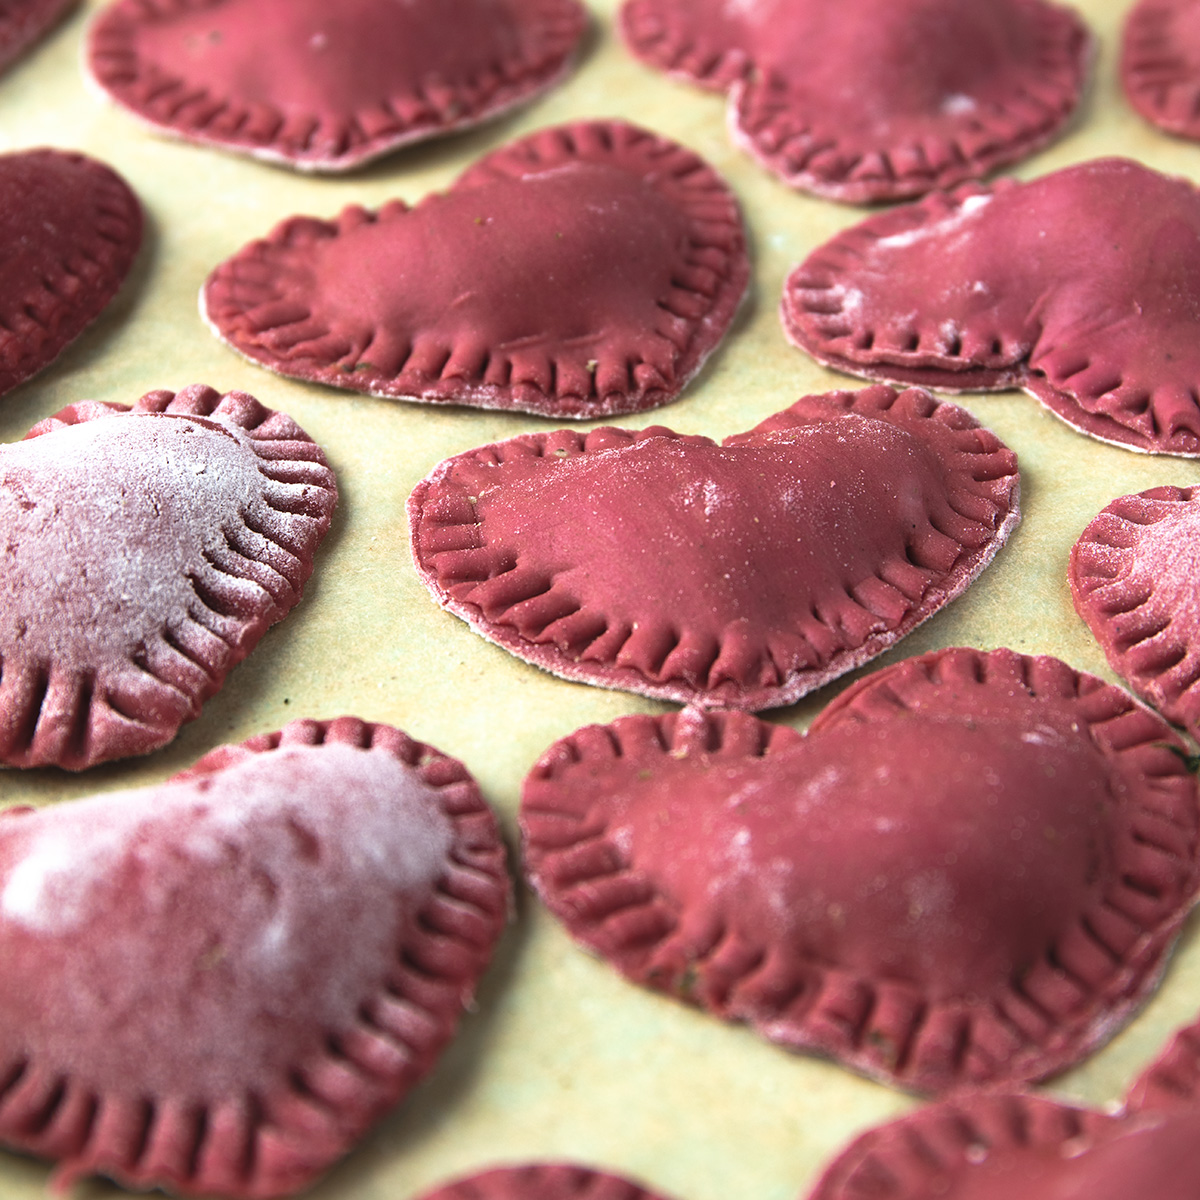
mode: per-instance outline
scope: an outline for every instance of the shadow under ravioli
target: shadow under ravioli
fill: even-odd
[[[446,193],[432,193],[413,208],[394,200],[376,213],[349,207],[333,223],[305,217],[290,219],[216,268],[202,290],[201,311],[216,335],[257,364],[284,375],[389,398],[525,411],[556,417],[584,419],[659,406],[676,397],[725,335],[748,283],[749,264],[738,203],[719,175],[684,146],[622,122],[597,121],[548,129],[493,152],[469,168]]]
[[[1019,518],[1016,456],[963,410],[937,402],[925,392],[876,388],[809,397],[723,444],[654,426],[638,432],[610,428],[525,435],[448,458],[417,486],[409,502],[412,551],[419,574],[437,601],[509,652],[565,678],[672,700],[755,709],[784,705],[881,653],[965,589],[994,556]]]
[[[626,0],[618,24],[633,53],[651,65],[702,87],[730,91],[729,123],[735,142],[788,184],[836,200],[860,203],[913,196],[980,176],[1030,154],[1057,135],[1078,104],[1090,58],[1091,38],[1073,10],[1033,0],[754,0]]]
[[[74,770],[158,748],[169,742],[272,626],[297,604],[336,505],[337,487],[323,453],[291,418],[238,391],[223,395],[197,384],[178,393],[151,391],[132,407],[82,402],[37,425],[23,441],[0,448],[0,765],[24,767],[55,765]]]
[[[216,750],[163,785],[0,815],[0,1141],[59,1163],[51,1186],[102,1173],[132,1188],[245,1198],[287,1195],[311,1185],[428,1072],[455,1031],[506,920],[510,888],[495,819],[463,765],[394,728],[345,719],[293,722],[280,732]]]
[[[1125,692],[1050,658],[953,648],[876,671],[841,694],[803,734],[741,713],[694,710],[583,728],[545,752],[524,782],[521,814],[526,870],[539,895],[575,938],[635,981],[754,1028],[788,1048],[824,1053],[853,1069],[910,1090],[934,1095],[1047,1077],[1076,1062],[1115,1033],[1155,986],[1200,884],[1200,806],[1179,738]]]
[[[476,124],[531,98],[563,76],[586,26],[586,12],[576,0],[317,0],[157,0],[153,5],[134,0],[115,0],[97,15],[89,31],[85,64],[96,82],[124,107],[162,133],[310,171],[346,171],[409,143]]]
[[[788,339],[825,365],[856,375],[951,391],[1025,389],[1075,429],[1098,439],[1145,452],[1200,457],[1200,341],[1195,336],[1195,317],[1200,304],[1200,191],[1188,180],[1164,176],[1131,160],[1099,158],[1023,183],[1003,179],[990,189],[974,184],[872,217],[836,235],[792,272],[785,285],[781,315]]]

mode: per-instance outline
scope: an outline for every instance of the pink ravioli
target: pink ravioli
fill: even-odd
[[[417,1200],[662,1200],[633,1181],[609,1173],[565,1162],[537,1162],[493,1168],[464,1177],[422,1194]]]
[[[627,0],[620,13],[620,28],[633,53],[651,65],[704,87],[731,90],[729,121],[734,140],[786,183],[833,199],[859,203],[911,196],[980,176],[1030,154],[1058,134],[1079,101],[1090,58],[1091,39],[1074,11],[1037,0],[841,0]]]
[[[117,0],[102,11],[91,27],[86,62],[93,77],[114,99],[160,132],[310,171],[345,171],[409,143],[474,125],[525,101],[563,77],[586,26],[586,12],[577,0],[315,0],[154,0]]]
[[[747,286],[749,264],[738,203],[721,178],[697,156],[676,143],[622,122],[596,121],[548,129],[491,153],[466,171],[447,193],[429,195],[413,209],[395,200],[376,213],[348,207],[335,222],[293,217],[216,268],[201,293],[201,312],[219,337],[255,362],[283,375],[392,398],[526,411],[550,416],[583,419],[650,408],[675,398],[724,336]]]
[[[677,701],[755,709],[785,705],[880,653],[964,590],[994,556],[1019,518],[1016,456],[962,410],[920,392],[876,388],[806,397],[749,432],[717,442],[656,426],[637,432],[605,427],[583,434],[566,431],[521,436],[444,460],[415,490],[409,502],[413,556],[422,579],[438,601],[484,636],[518,656],[566,678]]]
[[[1153,989],[1200,884],[1200,804],[1178,740],[1164,723],[1123,691],[1050,658],[952,648],[876,671],[844,692],[816,719],[807,735],[742,714],[691,709],[658,717],[634,716],[580,730],[547,750],[525,780],[521,813],[526,869],[542,898],[575,938],[637,982],[751,1026],[783,1046],[830,1055],[855,1070],[930,1095],[1046,1077],[1076,1062],[1117,1030]]]
[[[781,316],[789,339],[821,362],[847,373],[953,391],[1024,388],[1075,429],[1101,440],[1146,452],[1200,457],[1200,342],[1195,335],[1195,315],[1200,305],[1200,192],[1188,180],[1166,177],[1127,159],[1101,159],[1071,167],[1024,184],[1001,180],[991,190],[973,184],[866,220],[838,234],[792,272],[785,286]]]
[[[1115,499],[1089,524],[1072,550],[1068,577],[1076,608],[1100,643],[1111,666],[1138,695],[1195,736],[1200,732],[1200,489],[1167,487]]]
[[[59,1186],[95,1172],[137,1189],[161,1186],[177,1193],[262,1198],[300,1191],[337,1160],[432,1067],[470,1000],[506,918],[509,887],[496,823],[463,765],[387,726],[346,718],[328,722],[296,721],[278,733],[218,749],[163,785],[34,810],[0,812],[0,1088],[0,1142],[58,1162]]]
[[[1177,1032],[1156,1060],[1143,1072],[1130,1089],[1127,1102],[1129,1108],[1136,1111],[1167,1111],[1181,1108],[1195,1110],[1194,1119],[1200,1129],[1200,1020]]]
[[[1139,0],[1128,13],[1123,30],[1119,70],[1121,84],[1130,103],[1146,120],[1170,133],[1200,141],[1200,10],[1193,0]]]
[[[48,149],[37,149],[0,155],[0,393],[6,392],[47,365],[105,309],[129,272],[142,240],[142,213],[138,200],[125,181],[106,165],[77,153]],[[4,44],[0,25],[0,53]]]
[[[77,5],[78,0],[0,0],[0,71],[19,58],[28,48],[53,28],[66,13]]]
[[[1195,1200],[1200,1172],[1200,1111],[1180,1111],[1119,1117],[1057,1103],[1043,1097],[1019,1094],[985,1094],[929,1106],[858,1137],[832,1164],[807,1200],[1006,1200]]]
[[[34,427],[24,441],[0,448],[0,764],[24,767],[54,765],[76,769],[158,748],[173,738],[267,630],[298,602],[337,499],[336,483],[322,452],[290,418],[237,391],[223,396],[199,384],[177,393],[152,391],[131,408],[90,402],[74,405]]]

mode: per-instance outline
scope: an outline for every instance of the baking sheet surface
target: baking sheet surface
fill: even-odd
[[[784,277],[796,261],[865,212],[792,193],[730,147],[721,98],[666,80],[633,61],[614,35],[615,0],[588,0],[594,20],[576,71],[559,89],[484,129],[399,153],[346,179],[313,178],[156,137],[85,87],[79,68],[81,33],[99,3],[88,3],[0,81],[0,152],[45,144],[84,150],[113,164],[138,191],[148,214],[148,241],[130,282],[110,310],[48,370],[0,400],[0,441],[18,440],[36,421],[81,398],[129,403],[148,390],[204,382],[224,391],[240,388],[291,414],[324,448],[339,477],[342,500],[302,605],[274,629],[170,747],[147,758],[106,766],[77,777],[53,770],[0,774],[0,804],[45,803],[165,779],[216,745],[277,728],[295,717],[351,714],[396,725],[466,762],[501,815],[511,845],[521,779],[542,749],[579,726],[665,706],[552,678],[487,644],[429,600],[408,559],[404,503],[413,486],[443,457],[490,441],[555,425],[536,418],[392,403],[276,378],[240,359],[210,336],[197,315],[196,293],[211,267],[291,213],[332,216],[348,203],[376,207],[395,195],[412,202],[446,185],[479,154],[543,126],[593,116],[626,117],[684,142],[726,174],[745,208],[754,259],[753,293],[725,344],[680,401],[622,422],[631,428],[657,423],[718,438],[747,428],[806,393],[861,385],[823,370],[785,342],[776,313]],[[822,1164],[860,1129],[908,1109],[911,1099],[635,988],[577,948],[526,892],[460,1037],[431,1077],[311,1194],[315,1200],[400,1200],[454,1175],[502,1161],[563,1156],[627,1173],[680,1200],[781,1200],[806,1195]],[[1200,468],[1187,460],[1147,457],[1084,439],[1020,393],[958,398],[1020,455],[1024,519],[1006,548],[966,596],[931,620],[882,662],[954,644],[1052,654],[1112,680],[1099,648],[1073,611],[1065,578],[1069,549],[1091,517],[1115,496],[1161,484],[1194,485]],[[1090,157],[1119,153],[1200,181],[1200,147],[1169,139],[1140,122],[1120,96],[1115,77],[1117,35],[1125,4],[1080,0],[1100,44],[1088,98],[1065,137],[1013,172],[1026,179]],[[1192,922],[1156,996],[1124,1033],[1048,1090],[1096,1105],[1114,1101],[1175,1028],[1195,1018],[1200,1001],[1200,949]],[[0,1152],[0,1198],[27,1200],[40,1196],[48,1169],[34,1160]],[[847,680],[769,718],[803,728]],[[94,1181],[76,1190],[86,1200],[123,1194]]]

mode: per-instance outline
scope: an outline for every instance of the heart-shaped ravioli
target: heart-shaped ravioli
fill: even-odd
[[[163,1187],[186,1194],[268,1198],[301,1190],[338,1159],[431,1068],[469,1002],[506,918],[509,887],[495,821],[463,765],[387,726],[345,718],[330,722],[298,721],[273,735],[221,748],[161,786],[0,815],[0,1129],[0,1142],[59,1162],[58,1185],[95,1172],[135,1188]]]
[[[928,1106],[858,1137],[831,1165],[808,1200],[1030,1200],[1194,1200],[1200,1168],[1200,1141],[1196,1139],[1197,1112],[1182,1112],[1118,1117],[1062,1104],[1028,1094],[981,1095]]]
[[[580,730],[547,750],[526,779],[521,812],[527,870],[537,891],[574,937],[638,982],[751,1026],[789,1048],[815,1051],[906,1089],[932,1094],[1047,1076],[1078,1060],[1116,1031],[1154,986],[1200,882],[1200,808],[1178,737],[1127,693],[1049,658],[954,648],[903,662],[856,683],[822,713],[806,736],[744,714],[690,709],[660,717],[636,716]]]
[[[216,334],[254,362],[282,374],[391,398],[509,409],[580,419],[650,408],[675,398],[728,330],[748,281],[749,267],[738,203],[720,177],[695,154],[664,138],[620,122],[592,122],[549,129],[494,152],[475,164],[445,194],[431,194],[412,209],[397,200],[376,213],[349,207],[335,222],[293,217],[216,268],[201,294],[201,311]]]
[[[1193,140],[1200,140],[1200,17],[1192,0],[1140,0],[1129,12],[1123,28],[1119,71],[1121,84],[1130,103],[1148,121],[1166,131]]]
[[[34,427],[24,441],[0,447],[0,761],[10,766],[58,765],[72,770],[155,749],[171,740],[271,626],[297,603],[337,500],[336,483],[322,452],[290,418],[239,392],[220,395],[198,384],[181,392],[152,391],[131,408],[84,402]]]
[[[1200,456],[1200,345],[1193,333],[1200,302],[1200,192],[1187,180],[1166,177],[1130,160],[1104,159],[1077,165],[1023,184],[1000,180],[991,191],[973,184],[866,220],[837,235],[792,272],[785,286],[782,315],[787,337],[822,363],[853,374],[954,391],[1024,388],[1070,425],[1092,437],[1145,452]]]
[[[155,0],[117,0],[101,12],[90,29],[86,64],[93,77],[117,102],[162,133],[310,171],[345,171],[408,143],[475,125],[533,97],[564,75],[586,26],[586,12],[577,0],[287,0]]]
[[[413,554],[419,573],[437,600],[486,637],[518,656],[563,677],[667,699],[755,709],[784,705],[879,654],[964,590],[995,554],[1018,519],[1016,456],[964,411],[920,392],[877,387],[805,398],[746,433],[717,442],[655,426],[638,432],[610,428],[525,435],[446,459],[416,488],[409,502]]]
[[[658,1196],[633,1181],[602,1171],[566,1162],[536,1162],[495,1168],[461,1178],[423,1194],[418,1200],[662,1200]]]
[[[810,0],[627,0],[620,13],[620,28],[633,53],[651,65],[704,87],[731,90],[729,124],[737,143],[788,184],[834,199],[858,203],[911,196],[980,176],[1032,153],[1059,132],[1077,105],[1087,72],[1092,39],[1072,10],[1034,0]]]
[[[21,56],[28,48],[50,30],[68,11],[76,6],[79,0],[6,0],[0,8],[0,71]]]
[[[1100,643],[1111,666],[1138,695],[1196,736],[1200,729],[1200,489],[1165,486],[1114,500],[1088,525],[1071,552],[1069,580],[1076,608]]]
[[[133,262],[142,240],[142,214],[138,200],[125,181],[106,165],[79,154],[51,149],[37,149],[0,156],[0,393],[6,392],[50,363],[113,299]]]

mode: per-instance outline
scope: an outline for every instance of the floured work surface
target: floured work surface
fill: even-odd
[[[634,61],[613,32],[615,0],[588,0],[594,23],[575,73],[531,106],[468,134],[402,151],[344,179],[317,179],[157,138],[86,89],[77,63],[83,27],[100,4],[88,3],[0,80],[0,152],[47,144],[80,150],[111,163],[137,191],[147,211],[147,243],[127,285],[107,312],[49,368],[0,399],[0,440],[14,441],[36,422],[81,398],[123,403],[152,389],[202,384],[246,391],[294,418],[327,452],[342,498],[303,599],[164,751],[72,776],[55,770],[0,773],[0,804],[41,803],[161,781],[218,745],[279,728],[295,717],[355,716],[392,724],[466,762],[514,838],[520,781],[544,749],[582,725],[672,706],[564,681],[510,657],[431,602],[409,560],[404,504],[413,487],[442,459],[491,442],[558,426],[538,417],[402,404],[280,379],[242,360],[207,332],[195,303],[206,274],[245,244],[296,212],[331,218],[349,203],[376,208],[397,195],[409,203],[449,185],[475,158],[546,125],[600,116],[630,119],[691,147],[726,176],[744,206],[754,262],[753,293],[726,341],[676,404],[620,421],[633,429],[658,424],[719,439],[748,428],[805,394],[862,384],[822,369],[786,342],[776,312],[786,272],[867,210],[798,195],[766,175],[727,141],[723,100],[665,79]],[[909,1109],[911,1099],[824,1062],[796,1056],[631,985],[578,949],[526,891],[461,1035],[429,1079],[313,1192],[317,1200],[402,1200],[458,1174],[518,1158],[568,1157],[636,1178],[677,1200],[789,1200],[806,1195],[822,1167],[858,1130]],[[1071,544],[1111,499],[1157,486],[1200,484],[1200,464],[1145,456],[1083,438],[1020,393],[954,397],[1019,455],[1024,519],[985,575],[878,664],[952,644],[1053,654],[1116,683],[1099,646],[1074,612],[1066,579]],[[1101,47],[1083,110],[1062,139],[1013,172],[1025,180],[1088,158],[1120,153],[1200,182],[1200,147],[1169,139],[1143,123],[1121,97],[1114,68],[1123,2],[1084,0],[1079,5]],[[1158,994],[1111,1045],[1044,1090],[1098,1106],[1119,1097],[1176,1028],[1195,1020],[1200,999],[1200,947],[1192,920]],[[0,1194],[7,1200],[39,1200],[48,1167],[0,1152]],[[842,680],[769,718],[802,728],[846,683]],[[102,1182],[79,1187],[83,1200],[124,1194]]]

